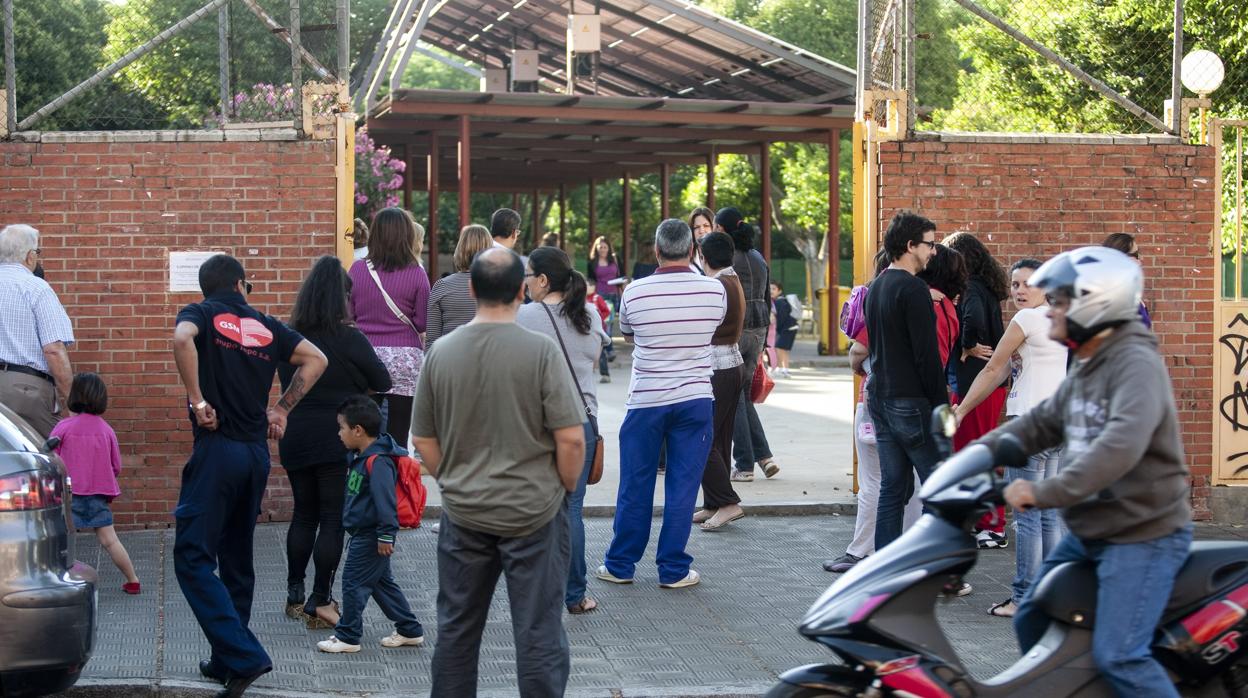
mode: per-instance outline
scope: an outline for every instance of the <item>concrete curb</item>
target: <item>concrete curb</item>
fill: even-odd
[[[217,695],[221,690],[220,685],[213,683],[163,679],[84,679],[60,695],[69,698],[199,698]],[[645,688],[635,692],[625,689],[602,689],[568,692],[567,698],[760,698],[764,694],[750,688],[735,687],[713,688],[690,687],[681,689],[680,693],[654,693]],[[380,692],[298,691],[254,687],[247,689],[247,695],[259,698],[287,698],[345,696],[355,696],[373,698],[410,698],[411,692],[389,691]],[[478,693],[479,698],[513,698],[514,691],[502,692],[486,690]]]
[[[777,502],[743,505],[748,515],[770,517],[801,516],[855,516],[857,512],[856,499],[848,502]],[[583,508],[583,516],[589,518],[614,518],[617,507],[611,505],[588,505]],[[423,520],[428,522],[437,520],[441,515],[441,506],[432,504],[425,509]],[[663,506],[655,505],[651,516],[662,517],[664,510]]]

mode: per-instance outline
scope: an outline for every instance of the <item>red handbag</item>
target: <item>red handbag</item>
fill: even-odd
[[[775,383],[769,375],[760,356],[755,368],[751,383],[750,396],[752,402],[756,404],[761,404],[765,401],[775,386]]]

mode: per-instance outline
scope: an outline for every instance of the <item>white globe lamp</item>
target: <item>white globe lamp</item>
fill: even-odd
[[[1216,90],[1221,84],[1225,75],[1223,63],[1217,55],[1210,51],[1201,49],[1192,52],[1183,58],[1181,65],[1181,79],[1183,84],[1187,89],[1203,98]]]

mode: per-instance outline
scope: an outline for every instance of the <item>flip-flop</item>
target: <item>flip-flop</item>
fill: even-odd
[[[994,604],[986,613],[991,616],[1005,618],[1010,618],[1014,617],[1015,613],[1005,612],[1004,609],[1012,604],[1012,599],[1006,599],[1008,600]]]
[[[570,614],[577,615],[589,613],[597,609],[598,605],[597,601],[591,597],[587,595],[581,601],[576,604],[567,606],[567,609]]]
[[[704,531],[714,531],[719,530],[731,523],[742,518],[747,514],[743,511],[728,519],[718,523],[714,523],[710,520],[699,525],[700,529]]]

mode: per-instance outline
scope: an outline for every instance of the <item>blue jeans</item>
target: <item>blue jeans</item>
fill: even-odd
[[[920,481],[924,483],[941,458],[936,442],[930,431],[932,407],[925,398],[881,398],[871,395],[869,403],[876,436],[881,475],[874,549],[879,551],[901,535],[906,504],[915,493],[914,473],[918,474]]]
[[[1098,581],[1097,607],[1093,637],[1093,658],[1098,668],[1119,696],[1164,696],[1177,698],[1178,694],[1163,668],[1152,658],[1150,647],[1155,631],[1171,593],[1175,577],[1188,556],[1192,537],[1191,525],[1170,534],[1141,543],[1119,544],[1085,541],[1072,534],[1066,535],[1042,564],[1037,580],[1060,564],[1073,561],[1090,561],[1096,564]],[[1022,651],[1025,655],[1047,630],[1050,620],[1032,601],[1033,585],[1023,600],[1014,618],[1014,627]]]
[[[403,592],[392,576],[391,567],[391,558],[380,555],[377,550],[378,544],[375,531],[369,530],[352,535],[347,545],[347,554],[342,576],[342,613],[334,633],[335,637],[348,644],[360,644],[363,627],[363,613],[369,599],[374,599],[385,616],[394,623],[397,631],[405,637],[423,637],[424,630],[413,614]]]
[[[1021,602],[1046,557],[1050,554],[1068,531],[1057,509],[1038,509],[1014,510],[1016,553],[1016,574],[1012,584],[1012,601],[1017,605]],[[1023,469],[1006,469],[1006,481],[1024,480],[1035,482],[1057,476],[1060,464],[1060,449],[1051,449],[1031,456]]]
[[[595,443],[597,436],[596,419],[591,417],[584,425],[586,447],[584,464],[575,491],[568,495],[568,517],[571,548],[569,569],[566,582],[565,605],[573,606],[579,603],[586,595],[586,583],[587,567],[585,557],[585,528],[582,514],[588,479],[595,452]]]
[[[667,449],[664,514],[656,554],[660,583],[673,583],[686,577],[693,558],[685,550],[688,541],[695,502],[712,442],[713,422],[713,401],[707,397],[663,406],[628,410],[620,432],[621,472],[613,537],[603,562],[612,575],[624,579],[633,579],[636,563],[641,559],[650,537],[659,448],[666,441]]]

